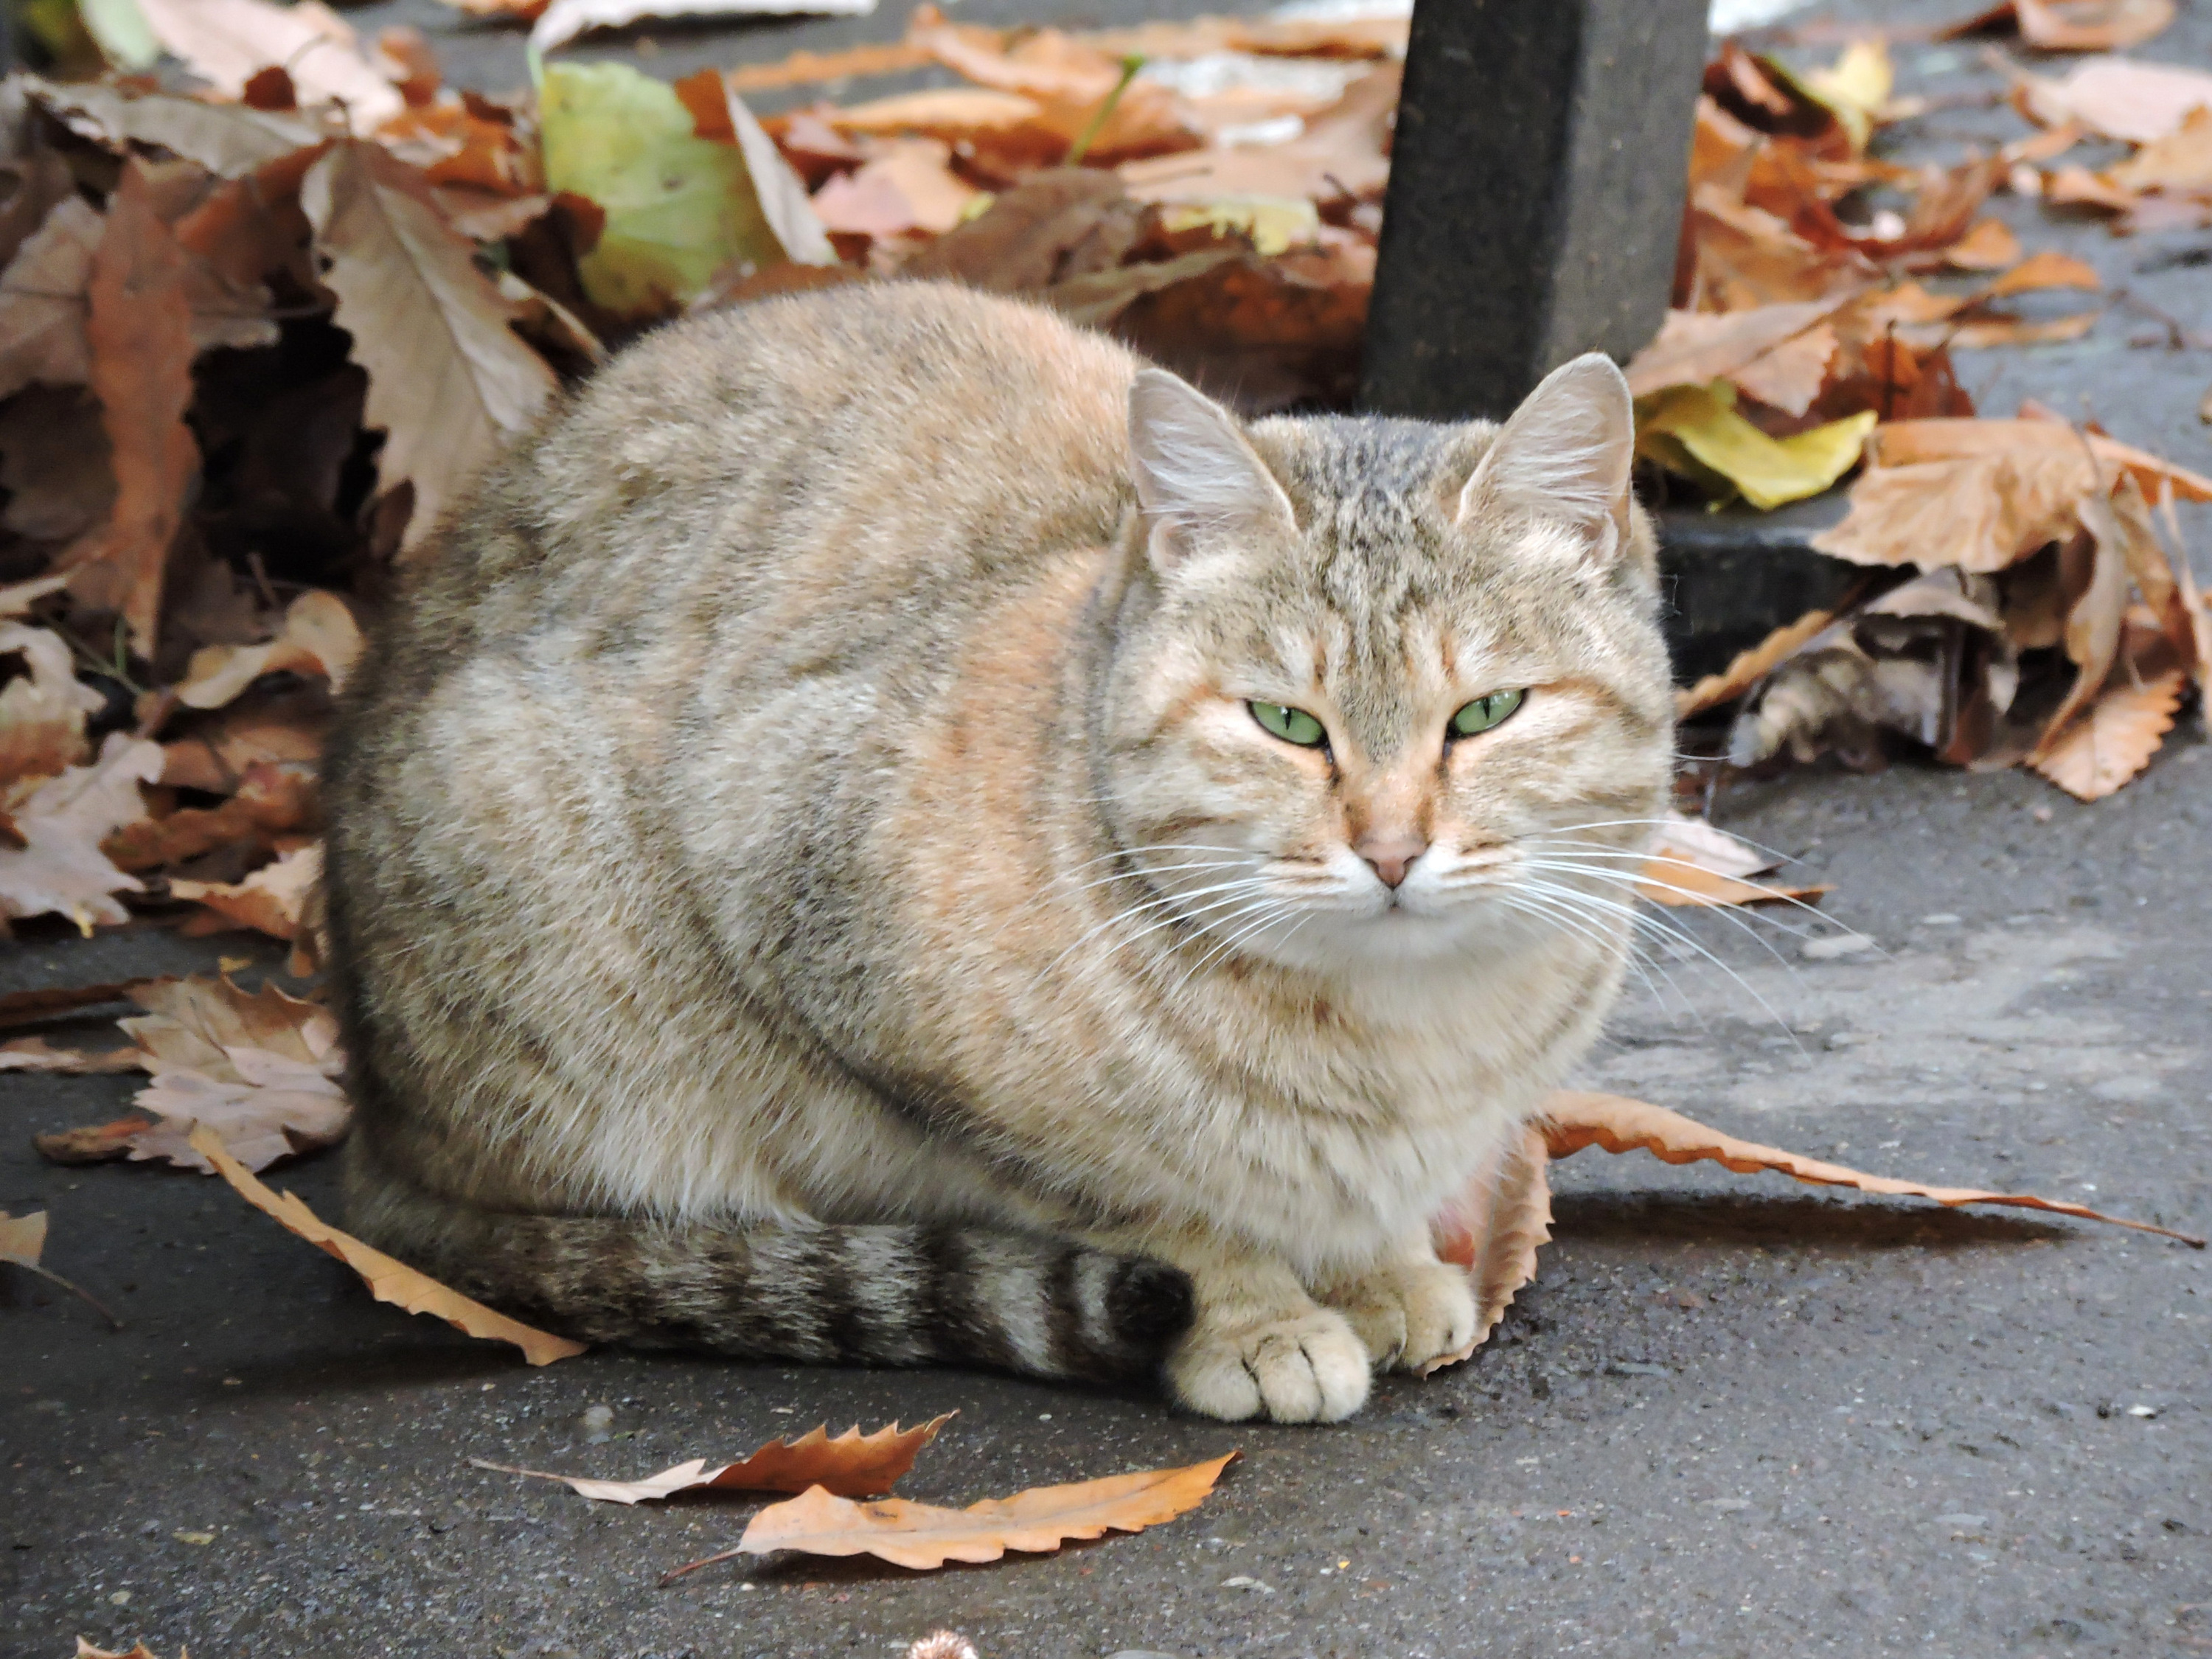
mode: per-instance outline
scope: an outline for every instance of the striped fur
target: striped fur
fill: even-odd
[[[1626,391],[1596,359],[1562,372],[1506,429],[1328,417],[1241,422],[1185,388],[1148,380],[1125,350],[1036,308],[917,283],[790,298],[671,327],[623,356],[496,466],[431,544],[347,692],[327,763],[333,964],[359,1113],[349,1204],[366,1237],[545,1322],[606,1339],[806,1359],[989,1364],[1051,1377],[1159,1373],[1185,1407],[1225,1418],[1340,1419],[1364,1400],[1371,1364],[1419,1364],[1466,1341],[1474,1310],[1463,1275],[1436,1261],[1424,1219],[1492,1158],[1594,1037],[1623,969],[1627,926],[1604,902],[1666,797],[1671,710],[1648,526],[1626,495]],[[1453,708],[1501,686],[1531,688],[1522,708],[1492,732],[1447,742]],[[1252,700],[1301,707],[1327,723],[1328,748],[1294,748],[1259,728]],[[1360,848],[1419,846],[1393,890]],[[1562,836],[1595,874],[1556,874]]]

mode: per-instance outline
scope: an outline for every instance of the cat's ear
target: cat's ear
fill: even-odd
[[[1129,396],[1129,438],[1134,486],[1149,525],[1148,549],[1154,564],[1164,572],[1181,562],[1198,543],[1214,538],[1246,539],[1256,533],[1294,534],[1296,521],[1288,497],[1227,410],[1170,372],[1147,368],[1136,375]]]
[[[1628,543],[1634,439],[1633,401],[1620,370],[1604,355],[1591,351],[1554,370],[1532,392],[1501,428],[1461,493],[1458,513],[1462,526],[1481,514],[1501,510],[1566,525],[1585,540],[1595,561],[1609,564]]]

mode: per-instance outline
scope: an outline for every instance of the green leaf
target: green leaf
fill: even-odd
[[[142,71],[152,66],[161,58],[161,47],[136,0],[78,0],[78,9],[86,28],[110,62],[128,71]]]
[[[1735,410],[1735,387],[1724,380],[1705,386],[1680,386],[1668,390],[1638,404],[1638,453],[1721,494],[1731,488],[1762,511],[1820,493],[1835,483],[1860,459],[1864,438],[1878,421],[1874,411],[1865,411],[1779,440],[1770,437]]]
[[[584,291],[597,306],[632,315],[671,311],[705,290],[723,267],[748,262],[763,268],[787,257],[752,189],[742,148],[697,137],[692,114],[671,87],[625,65],[555,64],[543,67],[540,118],[547,185],[590,198],[606,213],[605,227],[598,246],[579,262]]]

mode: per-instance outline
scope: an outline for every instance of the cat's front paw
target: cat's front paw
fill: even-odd
[[[1472,1284],[1465,1269],[1436,1261],[1391,1262],[1344,1285],[1322,1291],[1322,1299],[1350,1321],[1376,1368],[1419,1371],[1437,1359],[1462,1353],[1473,1343],[1477,1310]]]
[[[1171,1357],[1166,1370],[1178,1402],[1197,1413],[1230,1421],[1264,1417],[1278,1422],[1334,1422],[1348,1417],[1364,1404],[1369,1392],[1370,1369],[1367,1347],[1340,1314],[1317,1307],[1302,1313],[1231,1326],[1202,1321]]]

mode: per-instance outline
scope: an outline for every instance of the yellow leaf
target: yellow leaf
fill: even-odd
[[[1674,466],[1679,455],[1686,455],[1697,468],[1723,479],[1762,511],[1821,493],[1858,462],[1864,439],[1878,421],[1874,411],[1864,411],[1778,441],[1767,435],[1735,410],[1733,388],[1723,382],[1708,387],[1675,387],[1651,401],[1639,422],[1638,451],[1666,465]]]
[[[1894,70],[1885,45],[1880,37],[1853,42],[1832,67],[1805,75],[1799,82],[1804,90],[1833,113],[1850,136],[1855,149],[1863,149],[1880,112],[1888,102],[1894,85]]]

